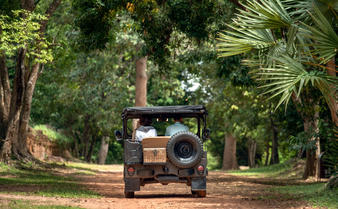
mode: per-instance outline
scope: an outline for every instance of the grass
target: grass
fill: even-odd
[[[251,176],[270,177],[279,177],[291,170],[294,164],[289,162],[286,162],[281,164],[277,164],[269,166],[259,167],[261,168],[255,168],[244,170],[235,170],[229,171],[229,173],[237,175],[246,176]]]
[[[50,127],[49,127],[46,125],[36,125],[32,128],[37,131],[39,130],[51,140],[56,142],[60,144],[66,144],[72,141],[70,138],[58,132]]]
[[[229,171],[229,173],[236,175],[245,176],[252,176],[264,178],[270,178],[275,179],[274,181],[278,182],[278,179],[290,180],[290,185],[280,186],[275,186],[270,189],[271,193],[277,193],[282,195],[282,198],[291,199],[303,200],[308,202],[314,207],[338,208],[338,189],[330,190],[324,190],[325,183],[302,182],[295,185],[291,185],[292,177],[300,179],[301,175],[300,175],[304,169],[304,163],[301,161],[296,162],[294,161],[288,161],[283,163],[274,165],[257,168],[242,170]],[[273,196],[267,196],[263,199],[269,199],[273,198]]]
[[[35,195],[57,197],[67,197],[71,198],[76,197],[99,197],[99,195],[87,189],[82,185],[74,178],[70,176],[61,176],[56,174],[49,170],[38,168],[31,169],[29,168],[19,169],[5,165],[0,162],[0,188],[2,184],[3,185],[8,187],[6,193],[15,193],[20,194]]]
[[[333,190],[326,190],[324,189],[325,185],[325,183],[313,183],[311,184],[307,183],[309,184],[297,185],[293,185],[273,187],[271,190],[273,192],[278,192],[278,193],[283,195],[285,198],[298,199],[304,200],[308,202],[313,206],[316,207],[320,207],[331,208],[333,209],[338,208],[338,190],[337,188]]]
[[[0,208],[5,209],[23,209],[21,208],[30,209],[82,209],[78,207],[67,206],[55,205],[37,205],[29,201],[15,200],[8,200],[10,201],[6,201],[0,202]]]

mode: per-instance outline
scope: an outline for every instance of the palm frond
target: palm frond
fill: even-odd
[[[320,11],[318,7],[314,4],[312,14],[310,14],[314,23],[314,27],[306,24],[303,25],[307,28],[302,30],[303,34],[311,39],[313,43],[312,44],[315,48],[312,53],[316,55],[318,54],[321,61],[321,63],[326,63],[336,55],[338,50],[338,36],[334,30],[332,26]]]
[[[264,81],[266,84],[260,86],[260,88],[267,88],[262,94],[271,94],[269,99],[273,98],[277,96],[281,96],[279,101],[276,107],[276,110],[282,103],[287,105],[293,93],[297,93],[296,94],[298,98],[304,88],[305,87],[310,84],[320,90],[329,105],[331,105],[332,91],[330,90],[330,86],[337,85],[337,79],[333,77],[327,75],[323,72],[317,70],[307,71],[305,67],[302,63],[293,58],[283,55],[285,56],[276,57],[274,58],[278,64],[277,64],[275,68],[260,68],[256,74],[256,79],[260,81]]]
[[[307,22],[312,19],[311,18],[308,12],[312,10],[312,5],[313,1],[311,0],[296,0],[298,1],[292,0],[283,0],[281,1],[287,11],[292,18],[297,21]]]
[[[246,5],[243,5],[246,10],[240,10],[240,14],[237,15],[237,19],[241,20],[242,27],[248,27],[258,29],[268,29],[266,28],[273,29],[278,28],[287,27],[293,23],[293,21],[284,7],[280,0],[259,0],[261,1],[255,0],[251,0],[253,1],[248,1]]]
[[[277,44],[272,35],[270,30],[254,30],[250,29],[244,30],[240,28],[233,26],[229,26],[235,31],[226,31],[222,33],[219,33],[217,48],[220,57],[230,56],[243,53],[248,52],[254,49],[261,50],[265,50]]]

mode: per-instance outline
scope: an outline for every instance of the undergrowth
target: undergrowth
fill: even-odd
[[[72,139],[57,131],[50,127],[46,125],[36,125],[32,128],[37,131],[38,130],[42,131],[43,134],[47,136],[50,140],[56,142],[60,144],[66,144],[71,142],[72,140]]]

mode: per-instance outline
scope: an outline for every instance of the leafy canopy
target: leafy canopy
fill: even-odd
[[[50,48],[49,49],[50,44],[42,35],[40,32],[40,23],[42,20],[46,20],[46,17],[40,14],[36,14],[25,10],[13,10],[13,16],[11,17],[7,15],[0,15],[0,24],[1,28],[0,33],[0,52],[5,54],[8,56],[14,56],[18,49],[22,48],[27,49],[26,57],[34,60],[34,62],[42,63],[46,63],[53,60],[52,52]]]

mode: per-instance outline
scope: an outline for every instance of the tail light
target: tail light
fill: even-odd
[[[135,173],[135,169],[132,167],[128,167],[128,169],[127,170],[129,175],[134,175]]]
[[[199,165],[197,169],[200,174],[202,174],[203,173],[205,168],[203,167],[205,166]]]

